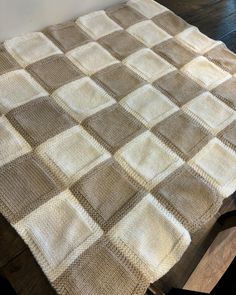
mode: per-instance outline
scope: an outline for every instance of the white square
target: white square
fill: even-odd
[[[176,36],[177,40],[178,40],[186,46],[197,53],[201,54],[205,54],[205,53],[221,43],[211,39],[205,35],[200,32],[197,27],[190,27],[182,32]]]
[[[118,24],[108,17],[104,11],[97,11],[78,18],[76,22],[79,26],[93,38],[96,40],[102,37],[111,33],[122,29]]]
[[[31,151],[31,147],[24,139],[13,127],[8,121],[5,117],[0,117],[0,166],[4,165],[5,164],[26,153]]]
[[[214,88],[225,81],[232,77],[231,76],[231,75],[211,62],[203,56],[199,56],[191,61],[187,64],[181,69],[185,74],[194,80],[202,86],[210,90]]]
[[[146,45],[148,47],[152,47],[171,38],[171,36],[166,32],[153,23],[151,20],[147,20],[133,25],[127,29],[127,31],[140,41]]]
[[[150,85],[146,85],[140,88],[139,88],[125,97],[120,103],[124,108],[137,118],[145,125],[149,128],[153,127],[156,124],[169,116],[180,109],[173,103],[163,94],[161,92]]]
[[[209,92],[206,92],[195,98],[183,106],[182,109],[192,117],[201,123],[208,130],[215,135],[221,130],[231,123],[236,117],[236,112]]]
[[[43,96],[47,96],[48,94],[25,70],[19,70],[15,71],[12,71],[0,76],[0,110],[3,112],[7,112],[12,109],[29,101]]]
[[[80,126],[75,126],[70,129],[65,131],[54,137],[50,139],[38,147],[36,151],[41,158],[49,165],[54,172],[66,185],[70,185],[76,181],[84,174],[97,165],[110,157],[110,154],[91,136]]]
[[[50,56],[56,54],[62,54],[61,50],[54,45],[43,33],[39,32],[34,32],[32,33],[28,33],[24,35],[5,41],[4,45],[10,54],[17,60],[20,65],[24,67],[39,60]]]
[[[161,277],[180,259],[190,243],[191,239],[187,230],[175,219],[173,215],[162,206],[152,195],[148,194],[120,221],[108,232],[108,236],[125,255],[129,253],[129,256],[133,263],[148,277],[151,282],[155,281]]]
[[[118,63],[118,60],[117,60],[106,50],[100,45],[95,42],[91,42],[76,48],[67,53],[66,56],[80,69],[87,75],[91,75],[100,70],[113,64]]]
[[[90,78],[85,76],[84,78],[74,81],[63,86],[56,90],[52,95],[52,96],[57,102],[59,104],[68,112],[69,112],[72,117],[80,122],[87,117],[101,110],[114,104],[116,101],[109,95]]]
[[[115,157],[116,159],[126,171],[142,185],[148,190],[152,190],[151,189],[184,163],[184,161],[180,158],[154,135],[150,131],[146,131],[121,148],[121,149],[116,152]]]
[[[98,226],[86,212],[69,190],[61,193],[54,197],[44,204],[36,209],[17,223],[14,227],[25,241],[48,277],[51,281],[55,280],[74,260],[99,238],[100,238],[103,233],[99,226]]]
[[[151,83],[162,76],[167,74],[175,70],[176,68],[172,65],[170,64],[158,55],[156,54],[151,50],[147,48],[140,50],[129,56],[123,61],[124,63],[125,64],[139,75],[146,80]]]
[[[231,149],[225,145],[218,139],[214,138],[197,154],[189,161],[189,164],[200,174],[205,178],[214,186],[226,197],[232,194],[236,189],[236,153]]]
[[[158,3],[151,0],[129,0],[127,4],[138,11],[142,14],[148,18],[151,18],[163,12],[168,10],[167,8],[163,6]]]

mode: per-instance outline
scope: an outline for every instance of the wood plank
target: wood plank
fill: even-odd
[[[29,249],[26,249],[5,266],[0,269],[0,274],[7,279],[18,295],[52,295],[56,294],[56,293],[49,283],[36,261],[32,255]]]
[[[214,241],[207,251],[202,259],[188,280],[183,289],[195,291],[210,293],[214,287],[220,279],[229,266],[231,262],[232,262],[236,252],[236,227],[232,227],[219,233]]]

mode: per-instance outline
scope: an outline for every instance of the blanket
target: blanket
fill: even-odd
[[[118,5],[80,17],[75,21],[51,26],[40,32],[31,32],[4,42],[0,49],[0,211],[25,241],[52,285],[59,294],[108,295],[143,295],[149,284],[160,278],[171,269],[187,249],[191,241],[191,234],[202,228],[218,211],[224,199],[236,190],[236,56],[222,43],[209,38],[163,6],[151,0],[131,0],[124,4]]]

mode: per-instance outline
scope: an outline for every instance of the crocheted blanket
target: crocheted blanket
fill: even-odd
[[[224,44],[210,39],[163,6],[150,0],[131,0],[127,3],[79,17],[76,21],[52,26],[41,32],[34,32],[5,41],[0,50],[0,210],[28,245],[42,269],[59,294],[108,295],[120,295],[143,294],[150,283],[160,278],[180,259],[190,243],[190,236],[216,214],[224,198],[233,193],[236,187],[236,55],[229,51]]]

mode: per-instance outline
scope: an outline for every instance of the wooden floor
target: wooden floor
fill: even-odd
[[[32,256],[28,248],[2,216],[0,216],[0,273],[9,279],[17,294],[24,295],[50,295],[55,293]],[[175,12],[190,23],[198,27],[205,34],[214,39],[222,40],[232,50],[236,52],[236,0],[159,0],[159,2]],[[221,210],[222,213],[229,211],[236,208],[236,196],[227,200]]]
[[[236,52],[236,0],[159,0],[157,1],[173,11],[184,19],[191,24],[196,26],[205,34],[214,39],[223,41],[232,51]]]

